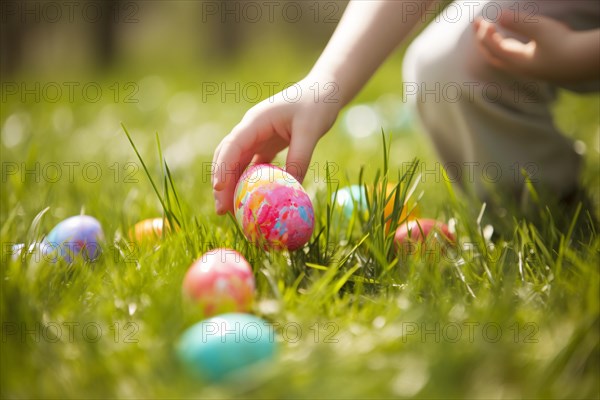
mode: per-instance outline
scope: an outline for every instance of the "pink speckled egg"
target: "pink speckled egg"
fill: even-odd
[[[186,296],[201,307],[205,317],[228,312],[246,312],[250,310],[252,305],[255,286],[255,282],[251,266],[239,252],[231,249],[221,248],[206,252],[190,266],[183,280],[183,291]]]
[[[266,249],[283,249],[296,250],[305,245],[311,237],[314,226],[314,211],[310,198],[301,185],[293,176],[281,169],[269,164],[259,164],[250,167],[242,175],[237,184],[234,196],[234,207],[236,218],[248,240]]]
[[[401,244],[409,240],[418,241],[423,241],[431,235],[438,234],[448,243],[456,243],[456,238],[450,231],[447,225],[439,221],[432,219],[427,219],[423,218],[423,219],[410,220],[398,227],[395,236],[395,241],[397,244]]]

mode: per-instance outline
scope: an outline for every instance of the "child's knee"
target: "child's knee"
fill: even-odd
[[[453,98],[457,92],[461,90],[461,81],[465,71],[458,52],[446,51],[440,51],[433,53],[426,48],[422,43],[415,43],[409,47],[405,60],[404,69],[404,98],[408,101],[419,103],[441,103],[449,98]]]

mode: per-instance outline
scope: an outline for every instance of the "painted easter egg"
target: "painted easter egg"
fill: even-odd
[[[345,218],[350,218],[354,212],[355,208],[365,216],[368,211],[367,194],[364,186],[360,185],[352,185],[338,190],[336,194],[332,196],[332,201],[335,195],[335,204],[340,207]],[[395,186],[391,183],[387,185],[386,192],[382,194],[388,199],[384,208],[384,218],[386,226],[386,231],[389,231],[392,222],[389,218],[393,213],[394,208],[395,194],[392,195]],[[402,209],[398,218],[398,223],[408,219],[414,219],[418,213],[413,203],[407,203]],[[373,194],[369,193],[370,199],[373,202]],[[410,209],[410,213],[407,217],[407,209]]]
[[[52,248],[57,255],[68,262],[72,262],[75,256],[80,255],[86,261],[94,261],[101,255],[101,245],[104,240],[104,234],[101,226],[98,220],[90,216],[84,215],[78,215],[66,219],[55,226],[46,237],[44,241],[45,248]]]
[[[366,191],[364,186],[360,185],[353,185],[341,188],[336,193],[332,194],[332,198],[331,201],[335,203],[342,211],[343,216],[346,218],[350,218],[353,214],[355,209],[364,213],[368,212],[368,207],[366,197]]]
[[[167,227],[166,231],[169,232],[169,222],[161,218],[149,218],[141,221],[135,224],[133,228],[129,232],[129,236],[130,240],[140,243],[153,243],[159,240],[163,237],[163,225]]]
[[[395,185],[388,183],[385,194],[384,194],[388,199],[384,208],[384,216],[386,231],[387,233],[389,231],[391,226],[392,220],[388,218],[393,214],[396,194],[394,191]],[[408,201],[403,206],[397,221],[400,223],[406,220],[411,220],[416,218],[418,214],[418,210],[412,202]]]
[[[433,236],[440,239],[444,242],[450,244],[456,244],[456,238],[448,228],[448,225],[433,219],[421,218],[414,220],[408,221],[399,226],[394,237],[394,241],[398,247],[410,242],[418,242],[423,243],[428,237]]]
[[[255,281],[251,266],[239,252],[229,249],[221,248],[209,251],[204,254],[191,265],[186,274],[183,281],[183,291],[186,296],[202,308],[203,315],[207,317],[226,312],[245,312],[250,310],[252,305],[255,286]]]
[[[272,358],[275,354],[276,346],[274,331],[268,323],[260,318],[248,314],[234,313],[220,315],[200,322],[187,329],[182,336],[177,346],[177,355],[190,372],[213,381],[219,381],[234,372],[241,372],[250,366],[255,367],[260,361],[264,362]]]
[[[247,169],[242,175],[237,184],[234,195],[234,207],[236,218],[248,240],[266,249],[284,249],[295,250],[300,248],[306,244],[312,235],[314,224],[314,211],[310,198],[301,185],[292,175],[277,167],[267,164],[258,164]]]

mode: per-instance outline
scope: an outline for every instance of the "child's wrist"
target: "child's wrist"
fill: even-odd
[[[306,77],[302,79],[302,86],[308,89],[310,97],[310,101],[327,105],[337,105],[338,110],[342,108],[346,103],[343,91],[338,80],[334,75],[326,73],[316,73],[312,71]]]

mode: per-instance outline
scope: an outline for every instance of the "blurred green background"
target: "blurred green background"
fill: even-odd
[[[128,166],[127,161],[136,162],[120,127],[121,122],[127,125],[142,149],[153,151],[155,131],[161,135],[166,158],[177,175],[195,182],[218,143],[241,118],[249,107],[303,77],[314,63],[340,18],[347,1],[102,1],[55,2],[41,1],[7,1],[2,3],[1,73],[2,85],[2,160],[12,163],[40,161],[40,168],[51,162],[59,162],[60,173],[67,174],[70,167],[64,163],[77,163],[81,174],[100,169],[104,179],[110,175],[120,183],[140,165]],[[322,182],[325,161],[336,163],[341,178],[354,175],[380,152],[380,128],[395,136],[391,161],[396,167],[417,157],[434,167],[435,155],[421,131],[410,105],[403,101],[401,67],[404,44],[384,65],[350,106],[343,112],[329,135],[324,138],[314,154],[312,180],[316,183]],[[599,119],[599,96],[570,96],[558,103],[557,122],[578,141],[579,149],[587,154],[586,185],[598,189]],[[50,185],[38,185],[36,209],[44,205],[45,191],[65,183],[64,176],[52,183],[52,170],[31,173]],[[31,165],[4,164],[3,183],[25,173]],[[424,184],[435,187],[441,180],[431,176]],[[208,198],[203,200],[199,210],[208,212]],[[90,162],[99,162],[100,166],[91,165],[89,171],[82,170]],[[2,218],[6,218],[7,207],[3,207]],[[591,192],[598,203],[597,190]],[[202,173],[202,184],[208,183]]]
[[[185,168],[188,172],[203,161],[209,161],[215,147],[250,106],[300,79],[311,68],[343,13],[346,1],[283,1],[261,2],[245,1],[82,1],[78,2],[8,1],[2,3],[2,52],[1,56],[2,94],[2,148],[4,161],[81,162],[99,159],[107,162],[100,166],[106,176],[114,162],[124,163],[132,155],[118,123],[123,122],[130,128],[142,148],[153,143],[155,131],[162,136],[167,160],[176,171]],[[401,69],[403,45],[384,65],[338,120],[330,135],[326,136],[315,153],[314,166],[321,169],[325,160],[337,163],[342,171],[354,173],[380,150],[380,128],[396,137],[392,161],[400,165],[416,157],[434,162],[435,156],[419,129],[410,105],[403,101]],[[578,140],[579,149],[587,154],[591,171],[597,170],[599,149],[598,95],[570,97],[558,104],[557,120],[567,133]],[[585,182],[597,187],[597,175],[588,175]],[[43,141],[51,138],[55,146],[43,146]],[[337,146],[341,141],[349,146]]]

